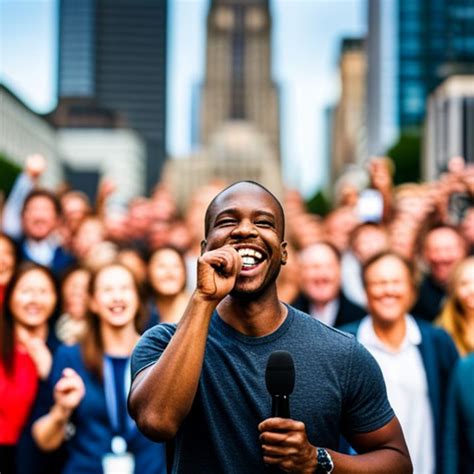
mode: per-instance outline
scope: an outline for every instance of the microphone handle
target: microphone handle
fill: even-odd
[[[291,418],[290,416],[289,399],[289,395],[272,395],[272,417]]]

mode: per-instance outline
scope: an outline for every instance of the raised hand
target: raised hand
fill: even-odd
[[[232,291],[242,266],[241,258],[237,251],[229,244],[220,248],[206,252],[198,259],[198,267],[197,290],[205,299],[216,301],[220,301]]]
[[[85,387],[82,379],[72,368],[67,368],[63,370],[61,379],[56,384],[54,388],[54,397],[55,403],[64,413],[68,417],[79,404],[85,394]]]
[[[259,424],[258,428],[260,432],[260,440],[262,447],[263,457],[265,464],[277,467],[285,472],[300,473],[314,473],[317,465],[316,456],[316,448],[310,444],[308,440],[304,423],[290,419],[280,418],[268,418]]]
[[[37,180],[44,172],[46,168],[46,160],[43,155],[39,154],[32,154],[27,157],[25,165],[25,171],[29,176],[32,180]]]

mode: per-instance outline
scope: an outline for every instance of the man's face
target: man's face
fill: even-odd
[[[47,237],[56,228],[58,221],[58,216],[53,202],[48,198],[44,196],[36,196],[29,201],[22,215],[23,233],[29,238],[36,240],[41,240]]]
[[[235,285],[233,292],[244,294],[259,294],[275,282],[282,264],[286,263],[286,244],[283,240],[283,221],[277,204],[271,196],[258,186],[247,183],[240,183],[224,191],[214,202],[210,211],[209,229],[204,249],[206,251],[214,250],[228,244],[234,247],[242,257],[242,268]]]
[[[370,313],[375,320],[386,324],[395,322],[404,316],[410,308],[414,299],[414,290],[409,272],[404,263],[394,256],[388,255],[373,263],[366,271],[365,277],[366,283],[365,287],[367,296],[367,303]]]
[[[368,227],[361,229],[353,243],[353,247],[352,249],[359,262],[364,263],[376,254],[385,250],[388,248],[388,239],[387,234],[382,230],[377,228]]]
[[[439,228],[430,232],[425,241],[424,256],[430,268],[431,275],[440,285],[446,285],[448,281],[452,271],[456,264],[466,256],[466,250],[460,237],[452,229],[446,228]]]
[[[300,264],[301,286],[303,291],[311,301],[314,304],[324,305],[337,297],[339,293],[341,283],[340,264],[338,259],[333,250],[326,245],[322,244],[315,244],[303,251],[300,257]]]

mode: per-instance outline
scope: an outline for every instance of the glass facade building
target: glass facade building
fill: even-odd
[[[472,73],[474,62],[474,0],[399,0],[398,9],[399,26],[398,31],[398,100],[399,124],[402,128],[421,125],[425,115],[427,97],[445,78],[454,73]]]
[[[124,117],[128,126],[138,131],[145,139],[147,150],[147,190],[156,183],[165,158],[166,84],[167,15],[167,0],[60,0],[59,21],[59,48],[58,91],[59,99],[69,97],[94,99],[97,105],[118,113]]]

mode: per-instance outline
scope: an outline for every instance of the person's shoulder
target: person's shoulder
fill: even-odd
[[[177,326],[176,324],[162,323],[149,329],[143,334],[132,352],[131,363],[132,380],[139,372],[153,364],[157,361],[167,346],[174,334]]]
[[[413,318],[415,322],[418,326],[420,330],[422,338],[430,337],[440,343],[454,344],[451,337],[446,330],[441,327],[433,325],[433,324],[418,317],[414,316]]]
[[[169,340],[174,334],[178,325],[174,323],[159,323],[144,332],[140,340],[144,339],[151,340]]]

